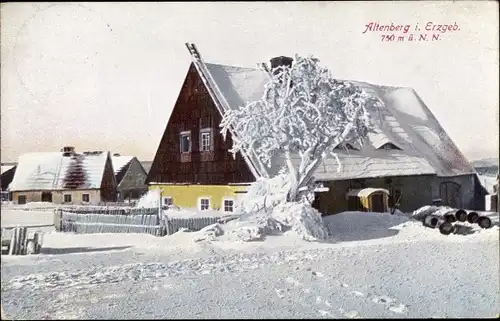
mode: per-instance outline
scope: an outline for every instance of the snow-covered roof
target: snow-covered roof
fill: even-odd
[[[1,174],[2,174],[6,172],[15,167],[15,165],[1,165]]]
[[[107,158],[109,154],[105,152],[95,155],[76,154],[73,156],[63,156],[63,152],[35,152],[33,153],[21,154],[13,180],[10,185],[10,191],[48,190],[83,189],[91,189],[100,188],[103,176]]]
[[[128,166],[134,157],[132,156],[112,156],[112,160],[114,171],[114,173],[116,177],[117,183],[120,184],[127,171],[128,167]]]
[[[350,190],[346,195],[346,197],[353,196],[363,197],[367,197],[376,192],[381,192],[389,195],[390,194],[388,190],[387,189],[379,188],[364,188],[362,189],[358,189]]]
[[[380,86],[358,81],[350,81],[377,97],[384,103],[383,107],[370,110],[375,126],[375,131],[369,134],[368,139],[359,151],[338,149],[338,157],[342,165],[339,172],[337,162],[333,157],[327,158],[314,174],[317,180],[338,180],[358,178],[434,174],[441,176],[453,176],[474,173],[474,169],[452,141],[429,109],[412,88]],[[250,102],[260,99],[264,91],[264,87],[269,79],[267,72],[254,68],[246,68],[207,63],[195,59],[195,64],[213,90],[219,97],[219,109],[236,108]],[[273,162],[273,166],[267,170],[269,175],[276,175],[284,163],[278,155]],[[297,155],[296,162],[301,161]]]
[[[134,157],[132,156],[112,156],[112,161],[115,175],[117,175],[123,168],[127,166]]]

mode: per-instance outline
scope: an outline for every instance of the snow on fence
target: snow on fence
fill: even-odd
[[[124,207],[131,207],[135,206],[136,201],[131,201],[133,202],[100,202],[99,201],[98,206],[107,206]]]
[[[220,222],[221,218],[219,217],[197,217],[195,218],[168,218],[166,221],[165,231],[165,235],[170,235],[177,232],[182,228],[188,229],[190,231],[198,231],[207,226]]]
[[[171,235],[183,228],[192,231],[198,231],[207,226],[216,223],[222,223],[228,219],[227,217],[196,217],[185,218],[161,216],[158,208],[101,208],[81,207],[79,208],[62,208],[54,210],[54,225],[57,231],[68,232],[72,232],[80,234],[99,233],[144,233],[159,236]]]

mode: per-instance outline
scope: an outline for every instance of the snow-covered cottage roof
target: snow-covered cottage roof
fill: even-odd
[[[112,156],[112,160],[114,171],[117,181],[118,185],[120,183],[124,176],[127,171],[128,167],[130,163],[134,157],[132,156]]]
[[[15,167],[15,165],[1,165],[1,174],[3,174],[11,169]]]
[[[357,81],[350,81],[377,97],[383,102],[385,106],[369,111],[376,125],[375,132],[369,134],[367,142],[358,150],[338,149],[338,157],[342,165],[339,173],[337,162],[333,157],[327,158],[314,174],[317,180],[336,180],[375,177],[432,174],[443,176],[451,176],[474,173],[474,169],[452,141],[429,109],[412,88],[379,86]],[[193,60],[198,71],[211,88],[211,94],[217,98],[218,108],[222,110],[233,109],[261,98],[270,76],[265,71],[254,68],[244,68],[217,64],[205,63],[194,54]],[[269,175],[277,174],[284,162],[278,158],[268,170]],[[301,161],[297,154],[296,162]],[[255,157],[250,158],[255,162]]]
[[[18,165],[13,180],[10,185],[10,191],[49,190],[82,189],[96,189],[100,188],[106,163],[109,153],[94,154],[90,155],[82,154],[75,154],[71,156],[63,156],[63,152],[36,152],[20,155]]]

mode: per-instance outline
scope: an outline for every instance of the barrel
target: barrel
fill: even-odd
[[[457,220],[454,214],[450,213],[443,215],[443,218],[446,222],[453,223],[457,221]]]
[[[470,212],[467,216],[467,221],[472,224],[479,222],[478,221],[479,217],[478,213],[474,212]]]
[[[437,226],[441,234],[446,235],[453,233],[455,228],[454,227],[451,223],[444,220],[439,220],[437,224]]]
[[[492,227],[492,224],[491,219],[485,216],[482,216],[478,218],[478,222],[477,222],[480,227],[484,229],[487,229]]]
[[[467,219],[467,212],[461,209],[459,210],[455,213],[455,215],[456,219],[460,222],[465,222]]]
[[[427,215],[424,219],[423,224],[424,222],[424,225],[431,228],[435,228],[437,225],[439,221],[439,217],[432,215]]]

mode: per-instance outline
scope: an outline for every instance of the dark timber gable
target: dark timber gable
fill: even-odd
[[[147,183],[185,183],[209,185],[221,185],[231,183],[244,183],[253,182],[255,179],[240,153],[233,160],[233,155],[227,151],[232,147],[232,141],[230,133],[225,141],[220,133],[219,125],[222,118],[197,72],[195,66],[191,64],[180,93],[169,120],[165,131],[161,140],[147,179]],[[181,152],[181,148],[187,149],[188,143],[181,144],[181,140],[188,141],[184,136],[189,136],[191,141],[190,152]]]

